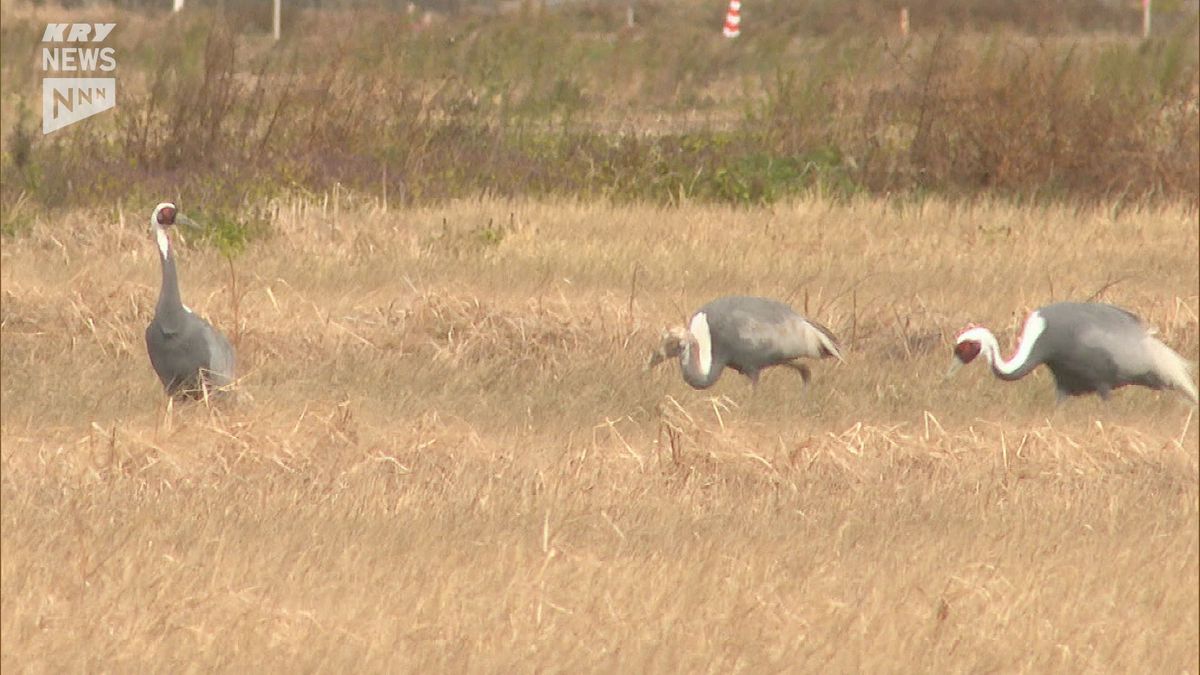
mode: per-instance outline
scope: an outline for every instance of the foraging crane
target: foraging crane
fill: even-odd
[[[806,385],[812,375],[808,366],[796,361],[801,358],[819,358],[832,357],[843,360],[836,338],[827,328],[802,316],[784,303],[760,297],[721,297],[703,306],[691,317],[688,327],[676,327],[663,332],[660,346],[652,353],[646,368],[650,369],[668,358],[679,357],[683,379],[695,389],[705,389],[713,385],[727,366],[748,377],[756,389],[761,369],[781,365],[798,370]]]
[[[1196,386],[1189,375],[1190,363],[1155,337],[1156,333],[1131,312],[1109,304],[1062,302],[1042,307],[1032,312],[1026,320],[1015,353],[1008,359],[1002,359],[996,338],[987,328],[970,325],[958,334],[948,377],[982,353],[996,377],[1008,381],[1020,379],[1044,363],[1054,376],[1059,405],[1069,397],[1095,393],[1107,401],[1111,390],[1128,385],[1138,385],[1158,390],[1175,389],[1195,403],[1198,399]]]
[[[198,227],[195,223],[178,211],[173,203],[161,203],[155,208],[151,218],[151,226],[159,248],[162,266],[162,284],[153,319],[147,327],[145,337],[150,361],[169,396],[203,398],[215,389],[227,386],[234,380],[235,353],[227,338],[181,302],[176,263],[166,229],[178,223]]]

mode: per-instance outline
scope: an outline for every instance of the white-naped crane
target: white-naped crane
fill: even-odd
[[[1095,393],[1107,401],[1112,390],[1131,384],[1158,390],[1173,388],[1196,404],[1198,399],[1196,386],[1190,375],[1191,364],[1155,337],[1157,333],[1132,312],[1109,304],[1076,302],[1061,302],[1042,307],[1032,312],[1025,322],[1015,353],[1008,359],[1002,358],[996,338],[987,328],[969,325],[958,334],[947,378],[982,354],[997,378],[1008,381],[1018,380],[1044,363],[1054,376],[1059,405],[1069,397]]]
[[[151,215],[151,227],[160,253],[162,274],[161,287],[153,318],[146,330],[145,336],[150,362],[169,396],[176,397],[204,398],[228,386],[234,380],[235,360],[234,350],[224,335],[182,303],[175,259],[167,229],[177,224],[199,227],[192,220],[180,213],[173,203],[159,203]]]
[[[775,366],[785,366],[799,371],[806,385],[812,375],[808,366],[797,361],[802,358],[843,358],[835,336],[824,326],[799,314],[784,303],[761,297],[728,296],[714,300],[699,308],[692,316],[687,327],[675,327],[663,332],[660,346],[650,355],[647,370],[667,359],[678,357],[683,378],[694,389],[707,389],[717,381],[726,366],[748,377],[756,388],[761,370]]]

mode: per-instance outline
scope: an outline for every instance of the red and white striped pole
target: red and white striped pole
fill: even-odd
[[[740,0],[730,0],[729,7],[726,16],[723,29],[723,33],[726,38],[735,38],[739,36],[740,32],[740,14],[741,4]]]

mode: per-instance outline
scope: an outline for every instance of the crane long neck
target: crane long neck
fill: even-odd
[[[689,333],[684,343],[680,358],[680,362],[683,379],[691,386],[697,389],[706,389],[712,386],[719,377],[723,368],[723,364],[714,363],[711,358],[711,352],[706,357],[702,350],[706,347],[699,342],[695,336]]]
[[[1000,379],[1009,381],[1021,379],[1040,364],[1040,360],[1031,357],[1036,335],[1030,335],[1028,322],[1014,354],[1008,360],[1002,357],[998,342],[991,332],[985,330],[982,341],[982,351],[996,377]]]
[[[155,313],[158,318],[168,320],[183,316],[185,311],[182,303],[175,260],[167,234],[162,227],[156,225],[155,230],[162,266],[162,281]]]

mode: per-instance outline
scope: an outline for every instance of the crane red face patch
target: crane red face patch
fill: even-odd
[[[955,356],[964,364],[968,364],[978,356],[981,350],[981,343],[971,340],[967,340],[957,344],[954,350]]]
[[[163,206],[158,212],[157,221],[160,225],[167,226],[174,225],[176,216],[176,209],[172,206]]]

